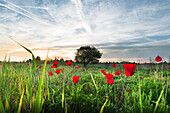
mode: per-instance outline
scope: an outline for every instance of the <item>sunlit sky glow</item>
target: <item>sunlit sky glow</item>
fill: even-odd
[[[108,61],[128,59],[129,60],[146,60],[150,57],[154,58],[158,55],[165,58],[170,56],[170,0],[0,0],[0,60],[4,60],[6,54],[12,61],[22,61],[31,58],[31,55],[9,38],[11,36],[17,41],[33,51],[34,54],[39,56],[43,59],[45,58],[49,48],[49,57],[53,58],[56,57],[62,57],[66,59],[74,59],[74,54],[79,47],[87,45],[94,46],[100,50],[103,54],[100,61]]]

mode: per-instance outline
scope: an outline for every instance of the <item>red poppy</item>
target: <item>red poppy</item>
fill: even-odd
[[[169,68],[170,70],[170,67]]]
[[[41,68],[41,66],[37,67],[40,68]]]
[[[112,79],[107,79],[107,83],[110,85],[112,85],[114,82],[114,80]]]
[[[63,71],[65,69],[63,68],[59,69]]]
[[[129,93],[130,93],[130,90],[126,91]]]
[[[51,70],[49,73],[49,76],[52,76],[53,74],[53,72]]]
[[[130,98],[129,101],[131,100]]]
[[[116,76],[120,75],[121,73],[120,69],[119,71],[118,69],[115,73]]]
[[[28,66],[29,66],[28,62],[27,65]]]
[[[67,67],[68,66],[71,66],[72,62],[70,61],[66,62]]]
[[[51,66],[51,68],[57,68],[57,66],[53,66],[55,65]]]
[[[105,75],[106,75],[106,72],[102,73]]]
[[[83,71],[85,70],[83,69],[82,69]]]
[[[104,71],[106,70],[101,70],[102,73],[106,72]]]
[[[88,68],[85,69],[88,70]]]
[[[125,74],[127,76],[132,76],[133,75],[135,71],[136,63],[133,64],[130,63],[122,65],[124,66]]]
[[[78,66],[79,68],[81,67],[79,66]]]
[[[116,64],[112,64],[112,67],[116,67]]]
[[[60,70],[56,70],[55,72],[56,74],[60,74]]]
[[[118,99],[119,98],[116,98],[116,102]]]
[[[72,79],[73,83],[77,83],[79,79],[79,76],[73,76]]]
[[[113,79],[114,75],[110,74],[106,74],[105,77],[108,79]]]
[[[52,66],[57,66],[58,65],[58,61],[56,61],[52,63],[54,65]]]
[[[2,66],[4,64],[0,64]]]
[[[62,69],[61,72],[62,73],[63,73]]]
[[[78,69],[80,67],[75,67],[75,69]]]
[[[162,59],[160,56],[157,56],[155,59],[155,61],[159,62],[163,60]]]

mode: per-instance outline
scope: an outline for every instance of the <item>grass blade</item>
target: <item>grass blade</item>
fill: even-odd
[[[109,100],[109,96],[104,96],[107,97],[108,97],[102,107],[100,111],[100,113],[102,113],[104,108],[106,104]]]
[[[23,97],[24,93],[24,89],[23,88],[22,94],[20,100],[19,107],[17,113],[20,113],[22,104]]]
[[[161,98],[164,91],[166,85],[165,85],[162,90],[160,95],[156,103],[155,110],[154,108],[154,113],[155,113],[157,108],[159,104],[159,102]]]
[[[1,113],[5,113],[5,109],[4,109],[3,104],[0,99],[0,109]]]
[[[27,48],[16,41],[10,37],[10,39],[17,43],[18,44],[30,53],[32,56],[34,67],[35,70],[37,66],[36,65],[36,60],[33,53],[32,52],[32,51]]]

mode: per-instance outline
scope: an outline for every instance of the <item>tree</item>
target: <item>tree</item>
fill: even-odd
[[[83,46],[79,48],[75,54],[75,61],[81,63],[85,64],[84,65],[85,68],[87,64],[98,60],[100,57],[101,59],[102,53],[100,53],[100,51],[94,47],[87,46]]]

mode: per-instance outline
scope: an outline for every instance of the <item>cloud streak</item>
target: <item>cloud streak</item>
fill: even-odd
[[[136,2],[133,0],[122,1],[106,0],[105,1],[99,0],[60,0],[54,1],[40,0],[42,1],[28,0],[21,1],[13,0],[6,1],[0,2],[0,49],[1,55],[0,59],[6,55],[4,54],[11,52],[10,55],[13,55],[19,48],[16,44],[16,48],[12,48],[11,45],[15,43],[8,39],[9,36],[13,36],[15,40],[16,40],[29,48],[33,50],[36,55],[40,54],[43,56],[48,48],[51,48],[51,57],[56,56],[60,56],[64,57],[73,56],[75,51],[81,46],[89,45],[97,47],[103,54],[102,59],[119,57],[123,58],[139,58],[154,57],[157,55],[164,57],[168,57],[169,55],[168,50],[170,42],[170,31],[169,33],[170,25],[169,21],[170,19],[170,1],[164,0],[164,2],[156,1],[141,1],[137,0]]]

